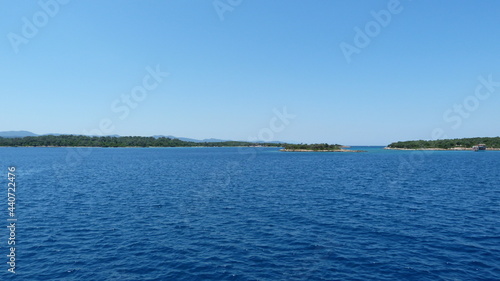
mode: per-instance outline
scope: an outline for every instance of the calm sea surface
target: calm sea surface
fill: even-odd
[[[5,226],[0,233],[1,280],[307,280],[500,280],[500,152],[427,152],[389,151],[378,148],[367,148],[368,153],[286,153],[270,148],[0,148],[0,181],[4,187],[0,202],[0,218],[7,226],[7,167],[16,166],[16,275],[7,272],[9,230]]]

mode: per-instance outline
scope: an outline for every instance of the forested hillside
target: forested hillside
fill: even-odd
[[[480,137],[476,138],[449,139],[427,141],[423,140],[409,141],[402,141],[389,144],[388,147],[391,148],[417,149],[434,148],[448,149],[458,147],[470,148],[476,145],[481,144],[485,144],[489,148],[500,148],[500,137]]]
[[[136,136],[130,137],[114,137],[106,136],[100,137],[96,136],[64,135],[55,136],[51,135],[47,135],[43,136],[14,138],[0,138],[0,146],[44,146],[67,147],[76,147],[80,146],[85,147],[166,147],[194,147],[198,146],[211,147],[216,147],[253,146],[257,145],[279,147],[283,144],[269,143],[256,143],[236,141],[216,142],[205,142],[201,143],[197,142],[189,142],[176,139],[162,137],[158,138],[150,137],[140,137]]]

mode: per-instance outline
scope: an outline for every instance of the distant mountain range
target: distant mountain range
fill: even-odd
[[[38,135],[28,131],[2,131],[4,132],[0,132],[0,137],[9,138],[23,137],[30,136],[38,136]]]
[[[13,138],[33,136],[33,137],[38,136],[43,136],[27,131],[0,131],[0,137],[7,138]],[[230,140],[225,140],[212,138],[200,140],[189,138],[171,136],[171,135],[167,136],[163,135],[155,135],[152,137],[157,138],[164,137],[168,138],[177,139],[184,141],[191,142],[221,142],[232,141]],[[53,133],[49,134],[42,134],[45,135],[51,135],[58,136],[63,134],[56,133]],[[282,143],[284,142],[276,141],[273,141],[269,143]],[[108,136],[115,137],[121,137],[118,135],[110,135]],[[76,134],[71,134],[74,135]]]

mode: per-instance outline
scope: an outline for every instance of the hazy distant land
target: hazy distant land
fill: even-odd
[[[441,140],[424,140],[402,141],[392,143],[387,146],[386,149],[404,150],[449,150],[453,151],[462,150],[473,150],[473,146],[480,144],[485,144],[488,150],[500,150],[500,137],[478,137],[476,138],[445,139]]]
[[[10,137],[0,137],[0,146],[7,147],[283,147],[282,151],[306,152],[310,151],[319,152],[359,152],[361,151],[343,149],[346,147],[336,144],[298,144],[276,143],[251,142],[237,141],[203,142],[184,141],[176,138],[162,137],[117,136],[93,136],[71,135],[44,135],[40,136]]]
[[[45,135],[41,136],[32,136],[7,138],[0,137],[0,146],[9,147],[230,147],[249,146],[283,147],[283,144],[277,143],[266,143],[238,141],[202,142],[184,141],[176,138],[162,137],[119,136],[93,136],[71,135]]]
[[[294,144],[282,142],[254,142],[207,139],[201,141],[197,140],[184,138],[182,139],[169,136],[154,136],[150,137],[132,136],[93,136],[53,134],[49,135],[39,135],[26,131],[10,131],[8,132],[0,132],[0,147],[272,147],[283,148],[279,151],[290,152],[366,152],[361,150],[351,150],[346,146],[338,144],[316,143],[318,144]],[[402,150],[449,150],[453,151],[462,150],[473,150],[473,146],[480,144],[485,144],[488,150],[500,150],[500,137],[478,137],[474,138],[447,139],[439,140],[422,140],[400,141],[389,144],[385,149]]]

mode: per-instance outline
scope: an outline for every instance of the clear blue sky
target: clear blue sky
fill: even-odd
[[[104,118],[113,135],[173,135],[181,137],[244,140],[260,135],[275,140],[351,144],[384,145],[394,141],[413,139],[431,139],[433,130],[439,128],[449,137],[499,136],[500,86],[482,87],[481,99],[474,96],[480,77],[500,82],[500,1],[398,1],[376,1],[220,0],[218,13],[212,0],[110,1],[40,1],[53,4],[44,9],[35,1],[20,0],[0,2],[0,56],[1,66],[0,85],[3,101],[0,117],[0,131],[26,130],[38,133],[67,133],[78,134],[98,128]],[[121,95],[130,95],[148,74],[147,67],[170,73],[133,108],[120,101]],[[272,111],[284,109],[296,116],[283,126]],[[368,43],[360,41],[355,27],[372,32]],[[341,42],[358,49],[346,59]],[[378,24],[372,12],[381,11],[386,16]],[[460,114],[453,106],[468,103]]]

